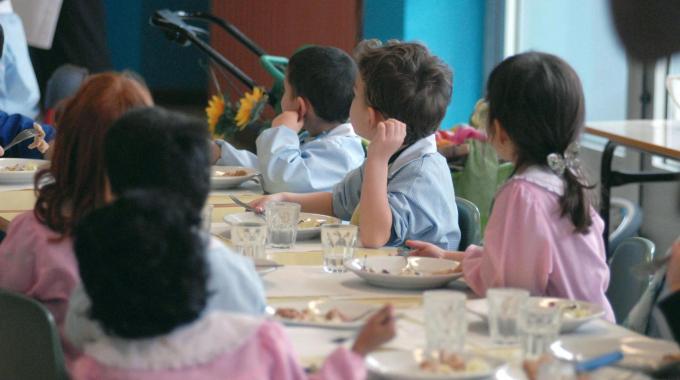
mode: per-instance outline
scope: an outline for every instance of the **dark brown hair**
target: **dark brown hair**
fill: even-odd
[[[42,170],[36,175],[35,184],[38,193],[34,213],[38,220],[63,236],[70,235],[80,219],[86,214],[104,203],[105,175],[103,141],[109,126],[127,111],[133,108],[151,105],[152,99],[148,89],[131,75],[127,73],[108,72],[91,76],[86,80],[78,91],[67,104],[63,113],[57,123],[57,131],[50,168]]]
[[[430,135],[436,131],[444,117],[452,95],[452,72],[444,62],[430,53],[426,47],[420,44],[395,41],[389,41],[383,45],[378,40],[365,40],[358,45],[355,54],[361,77],[365,84],[365,97],[368,105],[387,118],[394,118],[408,125],[405,144],[409,145],[422,138]]]
[[[489,123],[496,119],[508,135],[516,150],[516,170],[532,165],[538,165],[547,168],[547,156],[552,153],[564,154],[570,144],[578,139],[584,125],[585,110],[583,90],[578,75],[566,62],[554,55],[536,52],[530,52],[513,56],[500,63],[492,72],[488,81],[486,98],[489,104]],[[578,170],[566,169],[563,176],[566,183],[564,194],[560,199],[561,212],[562,216],[568,215],[578,233],[587,233],[592,223],[590,212],[591,201],[589,191],[593,187],[586,184],[583,174]]]

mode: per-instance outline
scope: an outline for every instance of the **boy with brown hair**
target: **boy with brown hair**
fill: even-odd
[[[420,44],[391,41],[384,45],[374,40],[360,42],[355,56],[360,70],[355,83],[355,96],[350,111],[350,119],[357,133],[370,141],[367,158],[361,167],[351,172],[329,193],[296,194],[282,193],[255,200],[253,205],[262,209],[267,201],[274,200],[300,203],[304,211],[334,215],[359,225],[360,240],[365,247],[396,246],[403,245],[406,240],[424,240],[442,247],[457,249],[460,239],[454,190],[446,160],[437,152],[434,134],[444,117],[452,92],[452,74],[449,67]]]

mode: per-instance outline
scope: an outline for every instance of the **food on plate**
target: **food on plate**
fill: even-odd
[[[237,177],[244,176],[248,174],[246,170],[240,169],[236,169],[238,170],[228,171],[224,171],[216,170],[215,172],[215,176],[224,177]]]
[[[426,272],[422,272],[417,270],[409,265],[407,265],[399,270],[398,272],[393,273],[386,269],[378,271],[368,267],[362,267],[362,270],[371,273],[378,273],[391,275],[404,276],[418,276],[431,275],[431,276],[452,274],[456,272],[456,268],[447,269],[438,271]]]
[[[304,219],[301,219],[298,223],[298,227],[299,229],[303,229],[318,228],[319,227],[327,221],[324,220],[308,218]]]
[[[548,307],[558,307],[562,310],[562,315],[567,318],[576,319],[587,317],[591,315],[592,313],[589,308],[580,306],[579,304],[567,301],[564,302],[552,301],[548,303]]]
[[[320,314],[315,312],[309,308],[307,308],[300,310],[293,308],[277,308],[275,314],[277,316],[281,318],[297,321],[312,322],[335,323],[342,323],[352,320],[336,308],[331,309],[324,314]]]
[[[39,168],[37,164],[15,164],[13,165],[4,166],[0,167],[0,172],[14,172],[31,171],[35,171]]]
[[[477,357],[473,357],[466,360],[458,354],[450,354],[440,353],[436,359],[429,359],[423,360],[420,364],[420,369],[426,372],[438,374],[446,374],[468,372],[485,372],[491,369],[488,363],[484,359]]]

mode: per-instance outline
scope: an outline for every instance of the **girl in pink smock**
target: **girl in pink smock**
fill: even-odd
[[[609,280],[603,237],[603,222],[591,204],[591,187],[587,184],[579,164],[577,143],[584,125],[584,98],[580,81],[574,70],[562,59],[545,53],[529,52],[508,58],[494,69],[487,84],[488,128],[491,143],[501,158],[513,163],[517,171],[498,191],[486,229],[484,247],[472,245],[463,252],[446,251],[426,242],[408,241],[414,255],[444,257],[460,261],[465,280],[476,294],[484,296],[488,288],[496,287],[514,287],[528,289],[533,296],[548,296],[587,301],[602,306],[610,322],[614,320],[612,309],[605,295]]]
[[[130,74],[109,72],[90,76],[74,96],[69,100],[63,113],[58,121],[58,131],[54,143],[50,167],[39,171],[36,176],[36,203],[33,210],[20,214],[10,223],[7,235],[0,245],[0,288],[24,294],[42,303],[51,311],[61,331],[71,292],[79,282],[76,261],[72,251],[71,232],[82,216],[104,203],[106,176],[104,165],[103,148],[104,136],[113,122],[130,109],[153,104],[148,88]]]
[[[74,247],[84,288],[92,303],[88,314],[102,326],[105,333],[85,344],[83,354],[74,363],[71,375],[74,380],[180,380],[228,379],[237,380],[278,379],[307,379],[281,324],[256,316],[218,311],[203,313],[210,293],[207,284],[209,270],[202,254],[206,240],[192,223],[192,208],[185,199],[168,192],[133,190],[124,194],[112,204],[96,210],[82,220],[75,232]],[[366,378],[363,356],[393,337],[395,325],[391,307],[386,306],[371,317],[359,334],[351,350],[339,348],[330,355],[313,378],[348,380]]]

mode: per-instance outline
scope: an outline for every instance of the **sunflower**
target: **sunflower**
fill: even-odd
[[[237,127],[241,130],[252,120],[256,118],[261,111],[266,100],[266,96],[263,90],[258,87],[254,87],[252,93],[246,92],[243,98],[239,99],[239,104],[238,111],[234,119]]]
[[[209,128],[210,132],[214,134],[216,126],[221,118],[225,111],[225,102],[223,96],[217,95],[213,95],[211,99],[209,100],[208,107],[204,108],[207,115]]]

